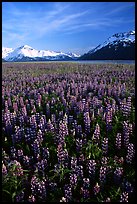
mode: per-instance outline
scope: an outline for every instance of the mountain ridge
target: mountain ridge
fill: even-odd
[[[37,50],[28,45],[23,45],[15,49],[3,47],[2,50],[2,60],[5,61],[9,61],[13,62],[20,61],[56,61],[83,60],[135,60],[135,32],[136,31],[132,30],[128,32],[114,33],[116,34],[114,34],[101,44],[98,45],[94,48],[88,52],[82,55],[81,56],[74,53],[69,52],[65,53],[60,51],[41,50]]]
[[[46,50],[37,50],[28,45],[22,45],[22,46],[15,48],[17,49],[7,48],[2,48],[2,59],[6,60],[7,61],[37,61],[54,60],[71,60],[76,59],[81,55],[76,55],[78,54],[67,52],[69,53],[58,52]]]
[[[93,49],[81,56],[80,56],[79,60],[134,60],[135,58],[135,32],[133,29],[132,31],[126,32],[117,33],[108,38],[104,43],[100,44]]]

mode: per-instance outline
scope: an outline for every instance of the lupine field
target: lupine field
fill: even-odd
[[[131,202],[135,201],[135,64],[87,64],[59,62],[47,62],[45,63],[3,63],[2,66],[2,201],[21,202]]]

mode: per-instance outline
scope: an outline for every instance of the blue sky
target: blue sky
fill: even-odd
[[[43,49],[48,50],[70,52],[74,52],[78,54],[82,54],[90,50],[95,47],[99,44],[102,43],[109,37],[116,33],[129,31],[135,29],[135,2],[2,2],[2,46],[15,48],[22,45],[27,45],[31,46],[36,49]]]

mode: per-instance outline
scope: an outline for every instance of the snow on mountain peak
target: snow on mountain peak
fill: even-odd
[[[97,47],[92,50],[91,50],[87,53],[91,53],[95,52],[100,49],[108,45],[110,46],[112,45],[116,45],[120,42],[124,43],[123,44],[123,46],[127,46],[128,41],[130,43],[136,42],[135,41],[135,32],[133,29],[132,31],[126,32],[117,33],[108,38],[107,41],[106,41],[102,44],[98,45]]]
[[[32,58],[40,58],[55,59],[57,60],[61,58],[67,58],[65,57],[71,58],[75,58],[79,57],[79,56],[73,53],[68,53],[58,52],[46,50],[37,50],[27,45],[22,45],[24,46],[21,46],[13,50],[13,49],[9,51],[9,50],[6,51],[6,55],[4,52],[4,47],[3,50],[2,58],[8,61],[14,61],[14,59],[21,59],[25,57]]]
[[[72,57],[76,57],[76,58],[81,56],[79,55],[74,53],[68,52],[69,53],[65,53]]]
[[[130,32],[117,33],[113,35],[111,35],[113,36],[108,39],[111,39],[113,37],[117,39],[124,39],[122,40],[126,39],[129,39],[130,41],[130,37],[133,38],[134,38],[135,32],[136,31],[128,31]]]
[[[32,48],[28,45],[23,45],[17,48],[21,49],[26,48]]]
[[[8,48],[4,47],[2,49],[2,57],[3,59],[7,57],[9,54],[10,53],[14,50],[12,48]]]

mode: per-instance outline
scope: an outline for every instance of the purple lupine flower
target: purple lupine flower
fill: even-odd
[[[108,138],[104,137],[106,138],[103,138],[102,145],[102,151],[105,156],[108,152]]]
[[[106,122],[107,130],[110,130],[112,126],[112,108],[109,108],[108,106],[108,110],[106,114]]]
[[[122,184],[123,189],[128,193],[131,194],[129,193],[133,193],[134,189],[131,183],[125,180],[124,180]]]
[[[36,200],[34,196],[35,195],[30,195],[28,199],[28,202],[35,202]]]
[[[68,129],[67,122],[63,122],[62,119],[59,123],[59,135],[62,135],[60,136],[65,137],[67,134],[68,136]],[[64,120],[65,120],[65,119],[64,118]]]
[[[89,176],[90,178],[94,178],[96,169],[96,164],[95,160],[89,160],[88,165],[88,170]]]
[[[31,180],[31,187],[32,195],[40,197],[41,199],[45,199],[47,194],[45,182],[44,181],[40,181],[36,176],[33,176]]]
[[[41,100],[40,99],[36,99],[36,105],[39,107],[41,107]]]
[[[35,142],[33,141],[37,139],[37,131],[36,127],[31,127],[29,132],[31,140],[31,142]]]
[[[45,147],[42,147],[42,155],[43,159],[49,159],[49,149]]]
[[[129,143],[127,151],[126,160],[127,163],[131,164],[135,154],[135,150],[134,145],[133,143]]]
[[[121,167],[116,167],[116,170],[114,172],[114,181],[119,184],[121,181],[123,174],[123,168]]]
[[[40,144],[43,142],[43,134],[41,130],[39,128],[37,135],[37,139]]]
[[[61,202],[67,202],[67,199],[64,197],[62,197],[60,201]]]
[[[57,153],[58,163],[61,164],[63,163],[64,159],[64,154],[63,147],[60,143],[57,148]]]
[[[68,133],[68,130],[66,125],[61,121],[59,123],[59,133],[58,144],[60,144],[64,145],[65,141],[65,137]]]
[[[22,161],[23,157],[23,151],[24,150],[21,149],[17,150],[17,154],[19,161]]]
[[[30,124],[33,123],[31,124],[36,124],[37,125],[36,119],[36,115],[34,114],[30,116],[32,117],[29,118],[30,122]]]
[[[10,155],[12,159],[17,159],[17,154],[16,149],[13,145],[10,149],[11,149],[11,154]]]
[[[51,114],[51,121],[54,125],[56,122],[56,115],[55,114]]]
[[[97,195],[100,191],[100,186],[98,184],[97,182],[93,189],[94,195]]]
[[[18,115],[18,119],[19,121],[20,127],[23,127],[25,122],[24,121],[24,115],[20,115],[19,117]]]
[[[77,127],[77,134],[79,138],[82,134],[82,127],[83,126],[79,125]]]
[[[81,193],[84,199],[88,199],[90,196],[90,194],[89,189],[84,189],[82,186],[81,189]]]
[[[25,135],[25,139],[28,144],[31,142],[31,137],[30,133],[26,134]]]
[[[54,192],[55,191],[57,187],[57,183],[53,182],[50,182],[49,184],[50,190]]]
[[[101,183],[104,183],[106,180],[106,175],[107,167],[103,166],[100,167],[99,179]]]
[[[120,197],[120,201],[118,202],[128,202],[128,193],[127,192],[123,192]]]
[[[88,178],[83,178],[83,188],[89,188],[90,184],[90,179]]]
[[[84,115],[84,119],[85,129],[85,133],[90,133],[90,124],[91,120],[90,119],[89,112],[85,112]]]
[[[78,158],[78,163],[79,165],[83,165],[85,158],[84,159],[84,154],[80,154]]]
[[[74,173],[73,172],[70,176],[70,182],[71,188],[74,188],[77,184],[77,175]]]
[[[19,126],[15,126],[15,132],[14,136],[15,138],[15,142],[18,143],[22,141],[23,136],[24,132],[24,128],[20,128]]]
[[[115,144],[117,149],[121,149],[121,133],[117,133],[116,138],[116,140]]]
[[[11,162],[10,165],[11,166],[15,165],[15,169],[13,173],[13,175],[18,176],[22,176],[23,174],[23,170],[21,165],[20,162],[19,162],[16,160],[15,160]]]
[[[40,114],[38,113],[35,114],[36,122],[38,125],[40,121]]]
[[[37,154],[40,154],[40,145],[37,139],[35,139],[33,143],[32,145],[31,143],[32,149],[33,151],[35,156],[37,156]]]
[[[100,140],[100,127],[98,123],[97,122],[95,129],[92,139],[96,144],[98,144]]]
[[[16,125],[17,120],[17,116],[15,112],[11,113],[11,123],[12,125]]]
[[[108,158],[106,157],[102,157],[101,162],[102,166],[107,166],[108,160]]]
[[[44,160],[38,161],[38,163],[36,163],[36,165],[38,169],[39,172],[43,174],[44,177],[45,175],[45,170],[48,164],[46,159],[42,159]]]
[[[72,193],[71,186],[67,184],[65,184],[64,189],[65,197],[68,203],[69,202],[70,202],[72,198]]]
[[[46,185],[45,187],[45,183],[46,182],[43,181],[39,182],[38,193],[39,195],[40,193],[40,197],[42,200],[46,198],[47,194]]]
[[[76,167],[76,174],[81,181],[83,178],[83,166],[79,165],[77,166]]]
[[[81,152],[82,148],[82,139],[77,138],[76,141],[76,150],[77,152]]]
[[[71,157],[71,169],[75,172],[77,165],[77,158],[73,157]]]
[[[68,117],[66,113],[65,112],[63,119],[63,123],[67,125],[68,125]]]
[[[17,196],[16,194],[16,202],[24,202],[24,191],[20,192]]]
[[[12,107],[12,102],[10,96],[8,99],[8,106],[11,107]]]
[[[42,115],[40,119],[39,126],[41,125],[45,130],[46,124],[46,116],[44,115]]]
[[[27,116],[27,110],[25,105],[22,109],[22,112],[23,116]]]
[[[63,117],[63,111],[59,111],[59,119],[62,119]]]
[[[45,127],[43,123],[43,119],[41,119],[39,125],[38,124],[39,131],[40,129],[43,134],[45,131]]]
[[[24,105],[23,97],[20,97],[19,102],[21,107],[25,106]]]
[[[125,147],[128,147],[129,143],[129,131],[127,130],[128,131],[124,133],[124,143]]]
[[[73,123],[73,119],[74,120],[72,115],[69,115],[68,118],[68,123],[71,124]]]
[[[18,106],[16,102],[13,102],[13,108],[16,113],[18,110]]]
[[[132,135],[133,131],[133,126],[130,122],[129,125],[129,129],[128,127],[129,131],[129,135]]]
[[[23,156],[23,164],[27,167],[31,166],[30,165],[30,160],[28,156]]]
[[[128,114],[130,114],[131,110],[131,99],[130,95],[127,99],[127,103],[126,106],[127,104]]]
[[[31,113],[36,113],[36,108],[34,104],[32,107],[32,109]]]
[[[2,165],[2,174],[5,175],[7,174],[7,169],[4,163]]]
[[[122,103],[122,110],[123,116],[127,117],[129,113],[128,108],[126,104]]]

